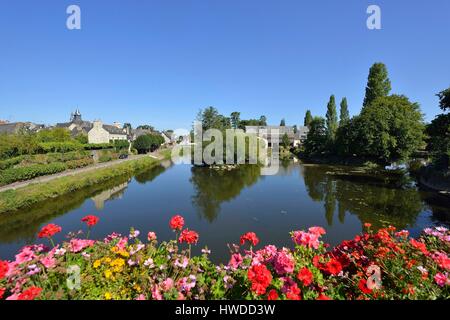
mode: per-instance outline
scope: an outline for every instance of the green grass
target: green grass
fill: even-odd
[[[31,207],[35,204],[50,198],[53,198],[110,180],[117,177],[127,175],[131,177],[134,173],[140,170],[152,167],[161,161],[150,157],[146,157],[119,164],[106,168],[78,174],[73,176],[62,177],[48,182],[34,184],[15,190],[8,190],[0,193],[0,213],[8,212]],[[170,157],[170,150],[164,150],[160,153],[165,160]]]

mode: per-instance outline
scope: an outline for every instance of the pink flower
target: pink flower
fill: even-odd
[[[55,258],[54,259],[53,254],[49,254],[49,255],[41,259],[40,262],[46,267],[44,268],[50,269],[55,267],[57,262]]]
[[[30,247],[26,246],[28,247],[24,247],[20,253],[15,256],[16,260],[17,263],[20,264],[31,261],[32,260],[36,258],[36,256]]]
[[[146,300],[145,295],[141,294],[136,298],[134,299],[136,300]]]
[[[95,242],[96,241],[90,240],[76,239],[72,239],[69,244],[70,250],[71,252],[76,253],[77,253],[88,247],[92,246]]]
[[[196,283],[196,277],[193,275],[188,276],[190,277],[184,277],[178,281],[178,285],[181,291],[188,292],[190,292],[191,289],[195,287]]]
[[[162,290],[166,292],[170,290],[174,287],[174,283],[173,279],[169,277],[168,279],[167,277],[167,279],[163,281],[161,286]]]
[[[294,231],[292,237],[294,242],[298,245],[302,245],[311,248],[318,249],[320,243],[319,240],[319,236],[318,234],[301,231]]]
[[[230,260],[229,262],[229,266],[230,266],[235,269],[236,269],[241,265],[243,261],[243,257],[238,253],[236,253],[232,255]]]
[[[437,273],[434,278],[435,282],[440,286],[443,287],[445,285],[450,285],[450,281],[447,277],[447,273],[443,274],[444,273]]]
[[[308,230],[310,233],[318,235],[319,237],[325,234],[326,234],[326,232],[324,228],[316,226],[312,226],[314,227],[310,227]]]
[[[148,241],[153,241],[157,239],[156,233],[154,232],[148,232],[148,237],[147,235]]]
[[[160,291],[158,287],[159,286],[154,285],[152,288],[152,298],[155,300],[163,300],[163,296],[162,296]]]
[[[117,245],[116,245],[119,250],[125,250],[126,246],[128,242],[128,238],[126,237],[122,237],[124,238],[121,238]]]
[[[189,262],[188,258],[187,257],[183,257],[183,259],[182,263],[177,259],[174,263],[175,266],[180,267],[184,269],[186,268]]]
[[[278,252],[274,259],[274,267],[277,274],[282,275],[288,273],[292,273],[294,270],[295,261],[291,254],[290,253],[289,254],[287,249],[283,249],[283,250]]]

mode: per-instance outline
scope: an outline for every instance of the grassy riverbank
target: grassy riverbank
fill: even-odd
[[[138,171],[143,169],[150,168],[159,163],[160,160],[148,157],[130,161],[92,172],[81,173],[76,175],[63,177],[47,182],[34,184],[15,190],[9,190],[0,193],[0,213],[15,211],[21,209],[27,208],[46,199],[53,198],[88,187],[92,186],[96,184],[100,184],[120,176],[131,176]],[[168,159],[170,156],[170,150],[165,150],[160,153],[163,159]]]

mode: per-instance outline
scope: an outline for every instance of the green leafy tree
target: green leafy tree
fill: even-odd
[[[448,169],[450,164],[450,113],[438,115],[426,128],[426,133],[428,137],[427,142],[427,150],[431,152],[434,162],[439,168]]]
[[[437,95],[439,98],[439,104],[441,109],[445,111],[448,109],[449,111],[450,109],[450,88],[444,90],[437,94]]]
[[[133,143],[133,148],[135,148],[140,154],[145,153],[146,153],[151,150],[153,141],[150,135],[140,135]]]
[[[262,126],[267,126],[267,120],[266,116],[262,115],[259,120],[259,125]]]
[[[237,129],[239,127],[240,121],[240,112],[232,112],[230,116],[232,128]]]
[[[339,125],[341,126],[348,122],[350,119],[348,108],[347,100],[345,96],[341,101],[340,106],[340,120]]]
[[[288,136],[286,132],[282,137],[282,146],[286,148],[289,148],[290,144],[290,141]]]
[[[338,126],[337,112],[336,109],[335,96],[331,94],[327,107],[326,119],[327,131],[327,136],[330,141],[334,141],[336,133]]]
[[[363,107],[369,106],[373,101],[379,97],[385,97],[389,95],[391,88],[391,83],[388,77],[388,72],[386,66],[382,63],[376,63],[371,66],[369,72],[368,81],[367,83],[364,101],[363,103]]]
[[[406,96],[393,95],[386,97],[380,97],[373,101],[369,107],[364,108],[360,115],[361,124],[358,129],[358,138],[361,149],[362,156],[370,157],[379,162],[388,163],[400,160],[406,160],[415,151],[423,145],[424,131],[423,118],[418,104],[410,102]]]
[[[136,129],[148,130],[153,131],[155,130],[153,126],[149,125],[139,125]]]
[[[304,126],[310,127],[310,124],[313,118],[310,110],[307,110],[305,115],[304,122]]]
[[[325,149],[327,142],[327,131],[325,123],[325,119],[321,117],[314,117],[310,124],[310,129],[307,135],[307,138],[304,143],[305,147],[305,153],[309,156],[322,153]]]
[[[285,126],[285,119],[282,119],[280,122],[280,126]]]

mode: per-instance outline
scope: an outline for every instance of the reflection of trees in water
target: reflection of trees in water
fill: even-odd
[[[257,182],[260,176],[260,167],[256,165],[241,165],[234,169],[230,170],[216,170],[203,167],[191,167],[192,175],[190,180],[195,190],[195,194],[192,199],[193,205],[199,209],[200,217],[204,217],[211,222],[215,220],[220,210],[220,207],[223,202],[231,200],[239,195],[244,188],[252,185]]]
[[[128,181],[129,177],[125,176],[120,178],[112,179],[106,183],[100,184],[85,188],[75,192],[52,199],[48,199],[35,205],[31,208],[17,211],[2,215],[0,218],[0,242],[10,242],[24,240],[31,243],[37,233],[40,225],[46,223],[55,218],[78,208],[89,198],[100,194],[103,192]]]
[[[40,225],[44,224],[57,217],[81,207],[86,200],[100,195],[106,191],[117,188],[117,186],[123,185],[129,181],[130,177],[126,175],[111,180],[105,183],[98,184],[79,190],[75,192],[52,199],[48,199],[29,208],[5,214],[0,217],[0,242],[10,242],[23,240],[27,242],[32,242],[37,234]],[[151,181],[165,170],[161,165],[141,172],[136,175],[136,181],[143,183]],[[120,196],[124,190],[120,190],[111,194],[109,199],[113,199]]]
[[[381,226],[384,220],[400,228],[403,228],[414,223],[418,214],[423,210],[423,204],[419,192],[415,189],[403,189],[386,185],[360,182],[362,177],[358,177],[358,182],[352,181],[351,175],[347,176],[343,179],[327,173],[330,168],[315,166],[305,166],[303,170],[303,176],[308,193],[311,198],[316,201],[324,201],[324,206],[325,216],[328,224],[332,226],[335,211],[337,203],[338,220],[343,223],[345,219],[345,213],[349,212],[357,215],[361,222],[369,222],[376,226]]]
[[[150,169],[135,175],[135,180],[140,184],[144,184],[152,181],[167,169],[164,166],[160,165],[157,166]]]

